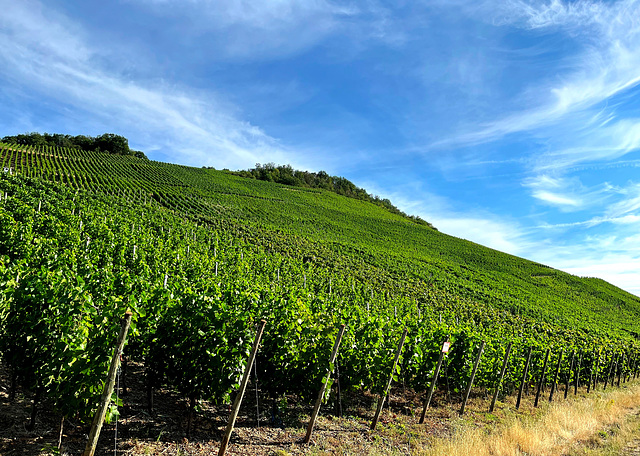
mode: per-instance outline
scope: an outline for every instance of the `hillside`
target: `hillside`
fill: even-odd
[[[386,280],[391,282],[395,294],[403,293],[405,279],[447,293],[469,305],[484,303],[496,308],[569,327],[623,336],[639,332],[640,298],[601,281],[581,278],[435,231],[369,203],[346,198],[324,190],[299,188],[236,177],[225,172],[143,160],[134,157],[56,148],[23,150],[9,144],[2,147],[2,167],[12,167],[18,174],[42,178],[98,193],[121,196],[141,202],[153,200],[200,223],[218,223],[222,220],[240,225],[244,230],[292,236],[295,241],[273,247],[296,256],[309,257],[317,250],[316,261],[335,267],[345,267],[360,280]],[[375,274],[360,276],[364,268],[375,268]],[[298,242],[304,245],[292,249]]]
[[[321,190],[286,186],[235,176],[228,172],[160,163],[132,157],[71,149],[20,147],[0,143],[2,166],[16,172],[0,175],[0,354],[14,376],[12,384],[43,398],[59,413],[87,422],[94,412],[121,315],[128,309],[135,313],[125,355],[144,368],[148,391],[165,386],[189,399],[191,411],[199,400],[227,403],[239,381],[257,320],[266,319],[267,325],[257,363],[261,395],[274,399],[289,394],[308,402],[318,392],[338,326],[347,325],[338,360],[342,390],[381,392],[390,373],[395,348],[404,328],[409,331],[395,380],[420,392],[430,387],[440,345],[447,338],[452,344],[441,383],[459,395],[470,378],[473,358],[482,340],[487,344],[473,384],[487,392],[495,386],[498,367],[509,343],[513,346],[512,359],[502,387],[506,393],[515,390],[524,374],[530,385],[542,374],[547,384],[554,381],[551,369],[543,370],[543,354],[548,347],[559,370],[590,384],[592,375],[604,378],[614,364],[626,373],[636,368],[640,345],[640,299],[601,280],[580,278],[448,235],[372,203]],[[531,367],[524,368],[528,351],[533,353]]]

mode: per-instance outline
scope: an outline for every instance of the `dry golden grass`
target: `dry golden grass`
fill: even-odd
[[[621,389],[613,388],[570,400],[547,404],[542,413],[531,417],[514,416],[490,432],[475,426],[460,426],[451,438],[433,440],[428,447],[421,447],[414,453],[426,456],[446,455],[453,456],[551,456],[567,454],[574,451],[577,446],[590,444],[600,432],[621,423],[640,407],[640,382],[630,382]]]

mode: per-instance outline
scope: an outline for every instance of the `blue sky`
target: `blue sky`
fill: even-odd
[[[142,150],[152,159],[197,166],[237,169],[271,162],[344,176],[375,194],[389,198],[401,209],[429,220],[441,231],[580,275],[600,277],[640,296],[640,1],[435,0],[431,1],[227,0],[122,0],[118,1],[0,0],[0,136],[31,131],[97,135],[108,131],[129,137],[131,147]]]

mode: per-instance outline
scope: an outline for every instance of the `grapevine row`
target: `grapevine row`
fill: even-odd
[[[320,360],[327,360],[337,326],[347,324],[339,360],[342,389],[367,389],[379,394],[383,390],[401,332],[406,328],[408,336],[396,379],[421,392],[430,386],[441,342],[448,338],[453,344],[445,365],[452,391],[462,391],[468,382],[475,353],[482,339],[487,342],[474,384],[479,388],[493,388],[506,345],[513,342],[513,358],[503,385],[505,393],[517,389],[525,369],[525,353],[533,346],[534,354],[526,382],[533,383],[540,370],[545,349],[582,352],[585,366],[601,358],[598,376],[603,379],[614,357],[625,371],[631,370],[639,347],[633,340],[613,338],[602,332],[586,332],[520,316],[486,306],[469,307],[437,289],[426,288],[418,281],[406,281],[401,293],[383,273],[366,267],[360,276],[372,273],[368,281],[358,279],[360,275],[278,250],[283,233],[257,232],[233,223],[198,224],[152,202],[144,204],[102,194],[77,191],[37,179],[3,176],[0,180],[0,281],[3,291],[0,306],[0,350],[13,375],[13,384],[51,401],[60,414],[88,420],[94,413],[121,314],[130,309],[134,314],[126,357],[145,364],[150,390],[164,384],[192,399],[228,402],[240,376],[252,336],[253,325],[262,318],[269,322],[257,361],[263,391],[272,397],[291,393],[308,400],[316,393],[324,372]],[[563,373],[571,369],[569,357],[562,359]],[[580,382],[587,383],[587,370],[582,370]]]

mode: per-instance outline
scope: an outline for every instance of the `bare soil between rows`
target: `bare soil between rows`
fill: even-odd
[[[461,420],[458,415],[462,395],[440,391],[435,396],[424,424],[418,424],[424,396],[399,385],[393,387],[375,432],[369,429],[375,410],[377,397],[368,392],[356,391],[342,396],[342,417],[338,419],[335,399],[322,407],[310,445],[301,444],[313,404],[300,402],[291,397],[279,401],[276,414],[272,402],[258,391],[258,408],[256,404],[255,382],[249,384],[226,455],[317,454],[368,454],[374,449],[390,454],[411,454],[417,443],[423,445],[433,438],[450,435]],[[119,393],[123,401],[117,425],[112,424],[103,426],[96,454],[115,454],[132,455],[216,455],[229,418],[230,406],[200,402],[194,415],[191,434],[187,438],[188,400],[169,389],[162,388],[155,391],[153,412],[148,411],[143,367],[131,363],[125,376],[128,394],[124,395],[122,376]],[[28,431],[33,395],[18,388],[15,401],[9,402],[10,375],[7,368],[0,363],[0,454],[6,456],[56,454],[60,428],[60,418],[46,402],[40,405],[34,429]],[[508,398],[498,404],[493,415],[487,412],[490,399],[486,391],[472,393],[464,420],[480,427],[491,427],[513,413],[514,398]],[[64,423],[60,454],[81,455],[86,443],[89,427],[67,418]],[[530,394],[517,413],[528,415],[537,412],[531,405],[533,398]]]

